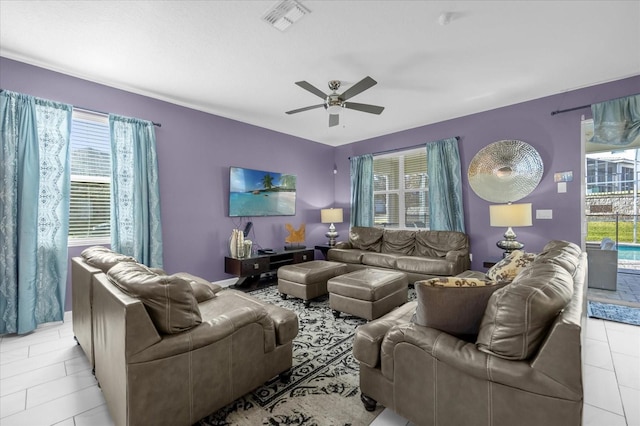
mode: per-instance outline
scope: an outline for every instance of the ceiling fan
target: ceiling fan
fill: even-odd
[[[332,80],[327,83],[332,93],[326,94],[306,81],[300,81],[295,84],[317,96],[323,99],[324,103],[287,111],[286,114],[293,114],[317,108],[324,107],[329,113],[329,127],[337,126],[339,123],[339,113],[342,108],[346,108],[379,115],[384,109],[384,107],[374,105],[350,102],[346,102],[347,100],[377,84],[371,77],[367,76],[341,94],[336,93],[342,83],[338,80]]]

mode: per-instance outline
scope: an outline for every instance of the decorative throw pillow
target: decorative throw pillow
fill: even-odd
[[[101,246],[95,246],[85,249],[81,254],[81,255],[89,265],[96,267],[106,273],[113,266],[120,262],[136,262],[135,258],[118,253],[115,252],[108,248]]]
[[[506,282],[498,283],[481,279],[452,277],[446,277],[415,282],[418,305],[413,320],[416,324],[437,329],[466,340],[474,341],[478,333],[479,327],[488,301],[492,293],[507,285]]]
[[[558,264],[536,261],[531,267],[515,278],[513,282],[492,294],[481,322],[476,344],[479,350],[510,360],[523,360],[529,358],[538,348],[544,339],[549,328],[558,314],[572,298],[573,278],[569,272]]]
[[[139,299],[144,305],[152,321],[159,332],[165,334],[174,334],[191,329],[202,322],[201,316],[193,289],[188,280],[172,275],[160,275],[156,274],[144,265],[132,262],[121,262],[114,266],[108,271],[107,276],[112,283],[126,293]]]
[[[521,250],[515,250],[506,257],[497,263],[487,271],[486,275],[489,280],[501,282],[510,282],[525,268],[535,260],[536,255],[532,253],[527,253]]]

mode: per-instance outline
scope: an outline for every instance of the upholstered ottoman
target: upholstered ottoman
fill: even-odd
[[[337,318],[343,312],[369,320],[373,320],[389,312],[394,308],[408,302],[408,279],[406,274],[402,272],[373,269],[364,269],[329,279],[327,284],[329,295],[330,306]]]
[[[283,299],[287,299],[287,295],[303,299],[305,307],[309,307],[311,299],[327,294],[327,281],[332,278],[342,274],[346,273],[346,265],[342,263],[322,260],[314,260],[314,261],[282,266],[277,270],[278,282],[278,289]]]

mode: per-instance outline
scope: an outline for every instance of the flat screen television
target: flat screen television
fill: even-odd
[[[296,187],[296,175],[243,168],[231,166],[230,171],[229,216],[233,217],[270,216],[288,216],[295,215]]]

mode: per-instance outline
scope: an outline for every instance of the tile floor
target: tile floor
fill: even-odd
[[[56,425],[60,426],[103,425],[113,424],[86,357],[73,338],[70,313],[66,314],[64,323],[45,324],[31,334],[20,337],[13,335],[0,336],[0,426],[22,425],[33,426]],[[640,327],[589,318],[586,335],[584,373],[585,401],[583,426],[640,426]],[[386,409],[371,425],[378,426],[397,426],[411,424]]]

